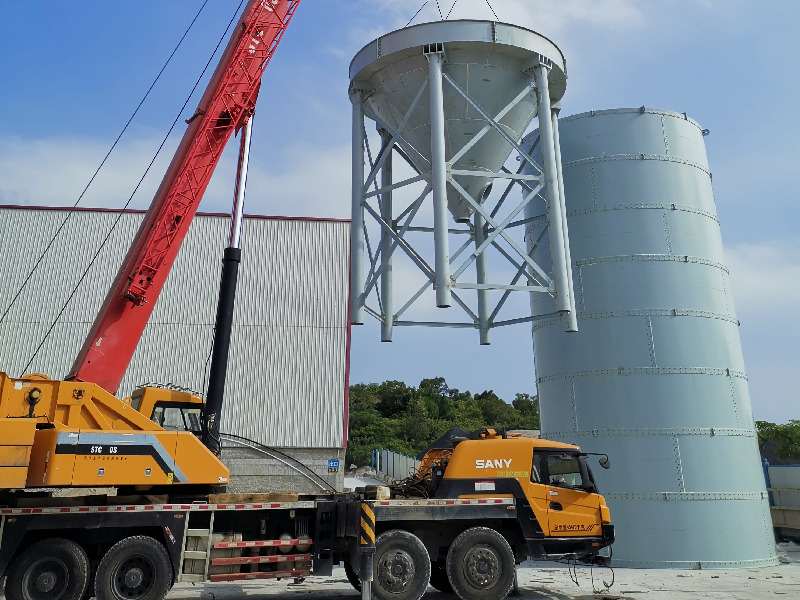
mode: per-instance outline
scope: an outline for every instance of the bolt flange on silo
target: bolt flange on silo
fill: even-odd
[[[608,453],[613,468],[595,472],[602,493],[606,496],[617,532],[612,565],[641,567],[716,568],[774,565],[777,561],[772,527],[735,315],[703,139],[705,131],[684,114],[643,108],[586,112],[561,120],[560,137],[579,331],[566,336],[558,320],[536,322],[533,333],[543,437],[579,444],[584,450]],[[527,231],[528,247],[539,263],[547,264],[546,232],[533,220]],[[532,297],[534,314],[550,309],[543,295]],[[522,141],[529,150],[537,141],[538,131]],[[527,216],[537,217],[534,204]]]
[[[360,325],[366,312],[382,321],[382,341],[391,341],[394,325],[463,326],[479,330],[481,344],[489,344],[492,327],[533,320],[529,315],[504,320],[499,314],[511,292],[546,294],[555,300],[551,314],[564,320],[565,329],[575,329],[563,195],[558,192],[559,167],[551,107],[561,99],[566,86],[566,65],[560,50],[547,38],[518,26],[486,21],[445,21],[422,24],[392,32],[366,45],[351,62],[349,92],[353,107],[352,138],[351,322]],[[555,261],[549,273],[531,258],[524,247],[524,208],[545,195]],[[404,313],[433,288],[436,307],[459,306],[466,320],[412,320]],[[407,295],[405,304],[396,303],[392,272],[396,255],[403,255],[423,274],[420,289],[397,289]],[[520,137],[537,114],[543,133],[543,163],[541,167],[519,146]],[[381,148],[373,158],[365,128],[365,116],[376,122]],[[398,156],[411,167],[412,176],[395,182],[392,156]],[[491,185],[499,179],[509,187],[499,200],[490,199]],[[503,166],[513,150],[520,156],[521,167],[515,174]],[[517,184],[523,188],[523,202],[507,201],[509,189]],[[368,224],[381,234],[374,248],[369,244]],[[417,183],[418,189],[400,202],[398,191]],[[450,243],[452,239],[466,240],[451,254]],[[491,269],[499,260],[513,268]],[[366,304],[374,296],[378,305]]]

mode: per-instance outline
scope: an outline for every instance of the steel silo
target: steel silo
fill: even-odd
[[[585,112],[560,121],[560,139],[578,326],[578,333],[565,333],[560,318],[536,322],[533,333],[543,437],[579,444],[584,450],[609,453],[613,468],[595,473],[617,528],[613,564],[622,566],[684,568],[714,568],[769,565],[777,562],[765,484],[761,468],[739,335],[703,139],[707,132],[684,114],[645,108]],[[537,220],[528,227],[525,238],[535,259],[546,265],[549,252],[547,234]],[[552,312],[548,296],[532,297],[534,315]],[[538,131],[526,137],[522,147],[535,147]]]
[[[366,313],[382,321],[382,341],[392,341],[393,326],[465,327],[480,330],[480,344],[490,344],[490,328],[509,325],[511,320],[498,315],[509,292],[555,294],[558,314],[564,315],[566,328],[574,328],[574,308],[569,288],[562,198],[555,183],[558,169],[551,117],[566,88],[566,60],[556,45],[543,35],[515,24],[472,20],[424,23],[387,33],[363,47],[351,61],[349,93],[352,105],[351,323],[362,324]],[[523,207],[541,193],[548,198],[555,259],[551,277],[532,261],[520,241]],[[541,146],[546,149],[540,167],[519,147],[519,138],[536,117],[544,133]],[[411,316],[406,311],[431,289],[438,308],[456,308],[446,316]],[[408,258],[419,278],[403,288],[393,285],[394,260]],[[527,190],[521,202],[503,204],[508,192],[497,200],[489,191],[498,184],[518,183]],[[508,171],[503,167],[512,151],[531,169],[526,175]],[[375,121],[381,144],[373,156],[365,121]],[[530,285],[517,285],[521,272],[506,282],[522,264],[532,276]],[[392,160],[397,155],[409,176],[396,179]],[[373,250],[369,237],[379,238]],[[378,302],[368,306],[367,298]]]

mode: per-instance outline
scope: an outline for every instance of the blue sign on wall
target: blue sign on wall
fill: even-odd
[[[328,462],[328,472],[331,473],[337,472],[339,471],[340,461],[336,459],[329,459]]]

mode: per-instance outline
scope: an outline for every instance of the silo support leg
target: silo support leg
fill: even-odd
[[[481,345],[489,345],[491,342],[490,334],[489,311],[489,291],[486,289],[478,289],[477,293],[480,342]],[[484,245],[486,239],[485,222],[483,215],[477,211],[474,215],[475,240],[476,252]],[[487,284],[487,274],[486,255],[485,251],[480,251],[476,259],[476,279],[478,284]]]
[[[381,293],[383,313],[383,318],[381,334],[381,342],[392,342],[394,318],[393,295],[392,260],[393,241],[389,232],[384,229],[381,236]],[[381,216],[384,223],[383,227],[393,227],[392,202],[392,192],[390,188],[381,194],[380,205]],[[381,169],[381,185],[385,190],[391,186],[393,177],[392,166],[392,151],[389,147]],[[385,149],[391,143],[392,137],[390,133],[385,130],[381,130],[381,136]]]
[[[351,324],[364,324],[365,248],[364,222],[362,205],[364,189],[364,115],[362,101],[362,93],[356,90],[351,93],[352,111],[352,198],[350,240],[351,241],[350,256],[351,263],[350,296]]]
[[[442,308],[451,306],[450,286],[447,199],[447,166],[445,160],[445,130],[442,75],[443,53],[432,53],[426,55],[429,63],[430,115],[431,121],[431,165],[432,173],[435,267],[435,279],[434,283],[437,306]]]
[[[564,315],[564,323],[565,331],[576,332],[578,329],[574,287],[567,215],[565,197],[565,190],[563,176],[563,169],[561,157],[559,129],[558,124],[558,114],[561,107],[556,105],[552,111],[552,125],[559,194],[559,203],[562,219],[561,219],[568,290],[570,298],[570,312]]]
[[[562,213],[560,205],[560,197],[553,131],[548,79],[549,68],[540,64],[534,68],[535,79],[539,98],[538,107],[540,138],[546,188],[545,193],[547,204],[548,226],[555,292],[555,303],[557,311],[563,314],[569,313],[571,308],[565,252],[565,243],[563,237]]]

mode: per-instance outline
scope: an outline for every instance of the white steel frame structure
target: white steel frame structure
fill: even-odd
[[[566,331],[577,331],[558,137],[557,103],[563,90],[557,90],[553,99],[548,79],[554,62],[541,53],[531,51],[523,66],[522,89],[500,90],[511,100],[497,112],[486,108],[447,70],[447,41],[416,46],[427,62],[427,73],[398,124],[394,126],[369,106],[370,95],[377,93],[366,80],[351,79],[352,128],[351,323],[363,324],[365,312],[382,322],[381,340],[392,341],[394,326],[458,327],[479,329],[480,344],[490,344],[490,329],[562,315]],[[457,148],[451,146],[451,155],[446,157],[444,86],[449,87],[483,118],[484,126]],[[504,167],[497,171],[459,168],[455,165],[491,131],[501,135],[508,146],[506,155],[515,151],[521,164],[515,173]],[[499,121],[524,100],[530,101],[534,95],[538,108],[542,165],[538,164]],[[552,259],[552,273],[532,259],[533,250],[543,239],[522,241],[527,220],[522,212],[532,201],[544,201],[547,207],[543,218],[547,219]],[[556,302],[556,314],[498,317],[512,292],[551,294]],[[424,283],[397,306],[392,268],[399,249],[424,276]],[[405,318],[405,314],[433,286],[436,307],[460,306],[466,320],[416,320]],[[507,182],[504,192],[494,201],[487,192],[476,198],[466,190],[462,180],[475,176]],[[473,211],[472,222],[451,224],[448,212],[447,186],[453,187]],[[422,119],[430,122],[430,149],[417,146],[405,135],[408,123]],[[371,154],[364,117],[374,120],[382,142],[376,157]],[[393,175],[393,157],[397,155],[411,167],[414,175],[395,183]],[[395,191],[417,184],[423,190],[402,206],[397,206]],[[445,22],[425,25],[450,28],[440,31],[445,38],[462,24],[475,26],[476,22]],[[500,260],[506,264],[499,274],[513,273],[509,281],[496,281],[497,273],[489,268]],[[421,222],[424,202],[432,203],[432,222]],[[373,248],[369,235],[369,225],[378,226],[381,236]],[[510,192],[518,185],[523,192],[520,202],[509,202]],[[451,255],[450,241],[458,235],[463,238]],[[422,244],[413,242],[411,234],[424,234]],[[430,114],[419,115],[426,98]],[[407,33],[408,42],[414,42],[419,36]],[[531,36],[542,37],[514,26],[503,26],[518,29]],[[489,298],[492,291],[500,292],[499,299]],[[416,28],[388,34],[398,36]],[[489,23],[495,33],[500,23]],[[454,34],[470,32],[463,27]],[[376,304],[367,303],[374,297]]]

